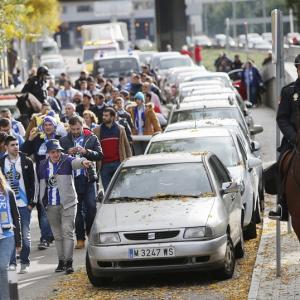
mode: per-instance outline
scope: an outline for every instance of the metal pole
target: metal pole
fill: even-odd
[[[293,33],[294,31],[294,25],[293,14],[293,10],[291,7],[289,10],[290,27],[290,32]]]
[[[230,22],[229,18],[226,18],[225,22],[226,30],[226,51],[229,51],[229,36]]]
[[[237,36],[237,26],[235,20],[236,22],[236,0],[233,0],[232,3],[232,11],[233,27],[233,34],[234,40]]]
[[[249,53],[248,36],[248,23],[246,22],[244,23],[245,29],[245,46],[246,56],[246,60],[249,61]],[[250,101],[250,85],[249,78],[248,79],[248,83],[246,83],[247,93],[247,101]],[[247,73],[249,77],[249,65],[249,64],[247,64]]]
[[[272,23],[273,51],[274,61],[276,65],[276,98],[280,99],[281,90],[283,86],[284,80],[284,63],[283,40],[283,26],[282,13],[279,9],[272,10]],[[280,221],[276,220],[276,276],[280,278],[281,272],[281,234]],[[276,156],[278,161],[279,153],[277,152],[277,148],[280,143],[280,132],[277,124],[276,129]],[[279,203],[279,199],[277,194],[277,204]]]
[[[265,0],[262,0],[262,14],[264,19],[263,30],[265,32],[267,32],[267,28],[266,15],[266,5]]]

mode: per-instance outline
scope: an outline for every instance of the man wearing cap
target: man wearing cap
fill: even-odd
[[[103,94],[103,93],[98,92],[94,94],[93,97],[95,104],[95,105],[92,109],[92,110],[95,114],[98,120],[98,124],[102,124],[103,120],[103,114],[104,110],[109,106],[105,103],[105,97]]]
[[[92,103],[92,97],[89,91],[87,91],[83,93],[83,99],[81,104],[77,105],[76,110],[77,113],[82,117],[83,117],[83,112],[86,110],[92,110],[93,112],[94,105]]]
[[[277,150],[280,152],[279,161],[288,150],[292,150],[296,145],[297,133],[297,114],[299,109],[300,91],[300,54],[295,59],[295,66],[297,70],[298,77],[297,80],[282,88],[281,93],[280,102],[278,108],[276,120],[279,127],[283,135],[283,138],[280,146]],[[279,219],[282,221],[288,221],[288,213],[286,201],[283,194],[282,187],[282,178],[279,179],[280,185],[278,189],[279,206],[278,206],[276,211],[270,211],[269,217],[273,219]]]
[[[152,103],[147,103],[149,104],[145,105],[145,98],[143,93],[142,92],[138,92],[134,97],[136,104],[136,108],[135,106],[131,112],[131,113],[134,125],[133,132],[133,134],[138,135],[152,135],[157,132],[161,132],[161,128],[157,117],[153,109],[153,107]]]
[[[49,139],[46,144],[46,151],[49,157],[41,162],[38,169],[39,191],[39,200],[46,209],[49,222],[51,226],[54,235],[56,248],[59,262],[55,272],[65,272],[69,274],[74,272],[73,265],[74,232],[75,226],[75,220],[77,205],[77,198],[73,178],[73,170],[91,167],[92,163],[85,158],[76,158],[62,153],[63,148],[60,145],[59,141],[55,139]]]

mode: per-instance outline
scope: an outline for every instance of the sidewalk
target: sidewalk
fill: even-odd
[[[276,221],[270,220],[267,216],[270,209],[274,206],[275,198],[270,196],[266,195],[266,206],[264,218],[263,230],[260,244],[252,277],[251,285],[248,297],[248,300],[263,300],[274,299],[295,300],[300,299],[300,244],[294,232],[287,234],[287,222],[281,222],[281,277],[276,278]]]

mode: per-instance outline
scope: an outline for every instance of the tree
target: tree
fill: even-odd
[[[0,0],[0,50],[13,39],[17,39],[26,38],[27,40],[31,40],[44,33],[53,33],[57,28],[59,24],[59,5],[57,0]]]

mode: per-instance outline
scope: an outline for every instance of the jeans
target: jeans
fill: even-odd
[[[0,300],[5,300],[10,299],[7,272],[7,267],[8,267],[11,255],[15,247],[15,238],[13,235],[12,237],[8,237],[3,239],[0,239],[0,255],[1,253],[0,262]]]
[[[53,206],[48,204],[47,211],[49,222],[53,231],[58,258],[60,260],[64,260],[68,261],[73,259],[74,239],[74,235],[75,219],[77,206],[75,205],[65,209],[60,205]]]
[[[113,176],[120,164],[120,161],[117,161],[109,163],[104,163],[102,166],[100,173],[101,174],[101,178],[104,190],[106,190]]]
[[[30,259],[29,259],[31,243],[30,231],[31,211],[26,207],[19,207],[18,210],[19,210],[22,238],[22,248],[20,254],[20,260],[21,264],[24,264],[29,265],[30,263]],[[14,248],[14,250],[11,257],[10,264],[12,264],[16,265],[16,251]]]
[[[251,86],[251,84],[249,90],[250,96],[249,94],[250,99],[249,99],[252,104],[255,105],[257,104],[257,100],[258,88],[257,90],[256,86]]]
[[[53,241],[53,234],[50,226],[48,220],[46,212],[44,207],[39,203],[37,203],[38,217],[41,234],[41,236],[40,240],[42,241],[46,241],[50,242]]]
[[[95,216],[97,211],[96,204],[96,182],[88,182],[87,176],[81,175],[75,178],[75,184],[76,192],[78,197],[77,212],[76,219],[75,223],[76,235],[77,240],[85,240],[85,233],[89,235]]]

